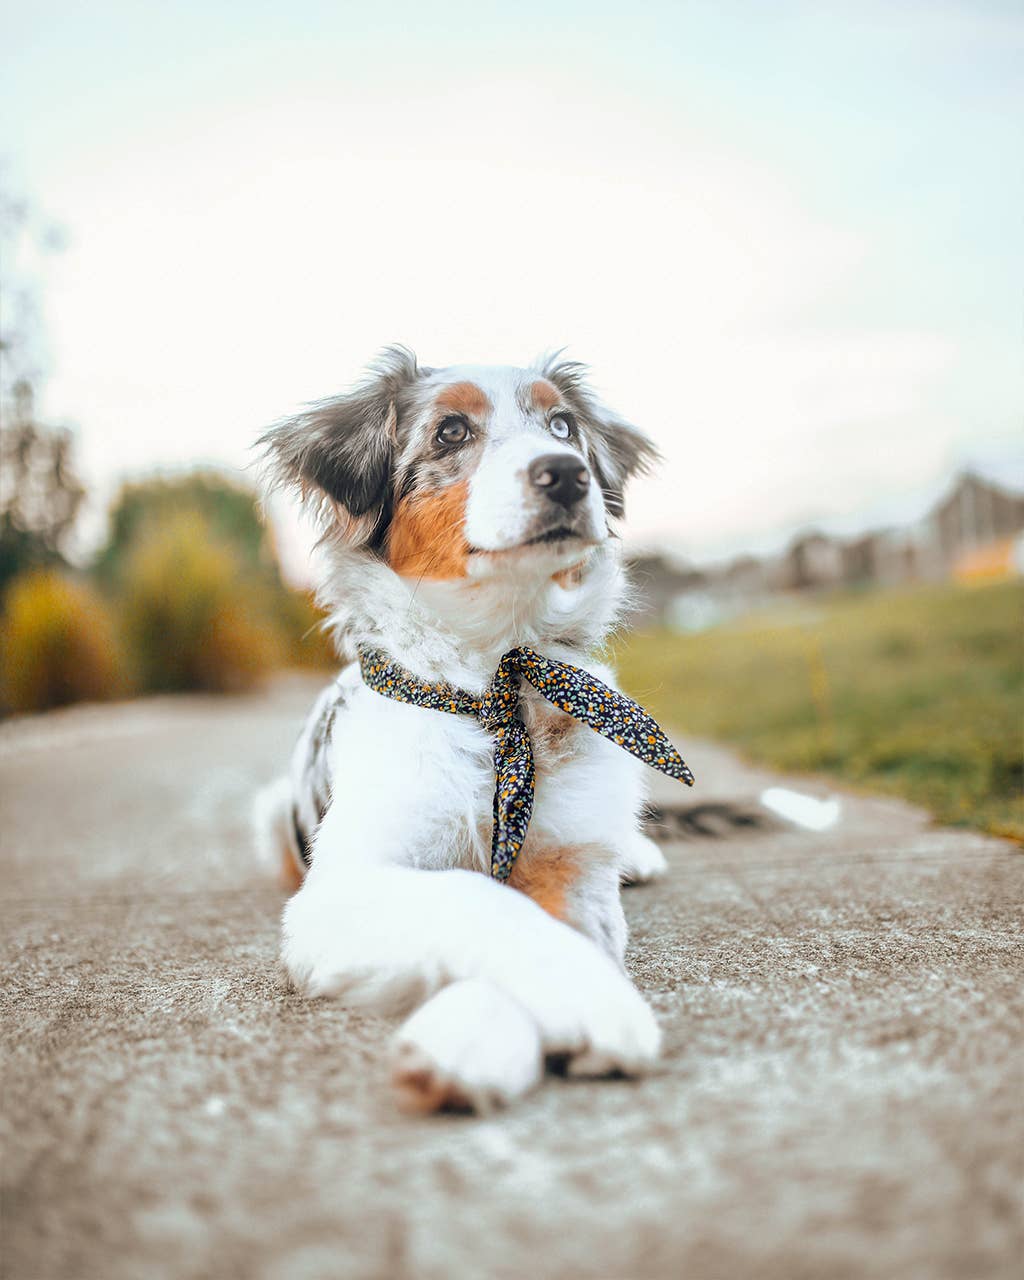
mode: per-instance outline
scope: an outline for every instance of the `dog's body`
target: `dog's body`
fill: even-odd
[[[377,1011],[402,1012],[423,1004],[398,1033],[394,1077],[406,1103],[421,1109],[506,1102],[538,1082],[546,1055],[567,1055],[575,1072],[640,1071],[656,1057],[659,1035],[653,1017],[622,971],[626,929],[618,892],[622,879],[648,879],[664,866],[660,852],[638,829],[645,784],[643,764],[523,684],[519,711],[533,741],[537,786],[530,832],[506,885],[488,877],[494,783],[493,738],[479,721],[391,700],[365,686],[355,663],[321,696],[296,749],[289,781],[272,791],[268,827],[290,868],[308,839],[311,866],[284,912],[282,955],[290,978],[309,995],[334,996]],[[622,565],[608,521],[621,515],[624,482],[654,454],[646,439],[598,405],[583,386],[578,365],[423,371],[409,354],[394,350],[364,386],[272,431],[265,438],[280,478],[299,483],[321,507],[328,567],[321,594],[342,645],[373,646],[424,681],[445,681],[479,697],[504,653],[520,644],[613,681],[593,655],[617,617],[623,590]]]

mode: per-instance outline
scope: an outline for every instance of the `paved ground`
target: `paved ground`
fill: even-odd
[[[1024,1078],[1021,915],[1024,857],[1012,846],[980,835],[931,829],[922,815],[894,802],[847,798],[840,827],[821,836],[770,825],[677,837],[668,881],[628,893],[632,970],[665,1024],[668,1048],[661,1073],[641,1082],[556,1082],[498,1118],[409,1120],[396,1114],[381,1083],[387,1024],[288,994],[274,965],[279,894],[252,869],[244,820],[250,791],[283,761],[310,689],[290,682],[268,696],[230,701],[186,699],[73,711],[1,728],[5,1044],[2,1259],[8,1279],[263,1278],[671,1278],[1019,1277],[1021,1264]],[[685,743],[701,788],[684,799],[747,804],[769,780],[710,745]]]

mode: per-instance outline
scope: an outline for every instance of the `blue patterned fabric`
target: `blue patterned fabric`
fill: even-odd
[[[507,881],[526,836],[533,808],[535,773],[531,739],[518,713],[520,682],[524,679],[555,706],[658,770],[691,786],[694,781],[691,771],[655,721],[636,702],[605,685],[583,669],[544,657],[525,645],[505,653],[487,690],[479,699],[445,682],[426,682],[395,663],[383,652],[361,647],[359,657],[363,682],[380,695],[429,709],[474,716],[493,735],[495,780],[491,865],[492,878]]]

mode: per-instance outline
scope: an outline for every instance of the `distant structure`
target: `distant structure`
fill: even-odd
[[[927,518],[930,535],[939,556],[944,563],[954,565],[958,558],[1020,533],[1024,526],[1024,495],[1013,494],[985,481],[970,472],[959,477],[953,490],[945,500],[939,502]]]
[[[681,630],[699,630],[724,618],[784,594],[954,579],[964,581],[1024,574],[1024,494],[1013,493],[968,471],[958,475],[949,493],[938,501],[919,522],[904,528],[874,530],[847,541],[813,529],[797,535],[781,555],[761,558],[745,554],[723,565],[702,567],[676,563],[663,554],[643,555],[630,562],[638,597],[637,622],[641,625],[662,622]]]
[[[680,598],[705,589],[708,582],[707,574],[691,566],[676,564],[667,556],[659,552],[635,557],[630,560],[630,578],[635,594],[635,606],[631,615],[634,622],[640,625],[657,623],[670,616],[672,604]]]
[[[844,549],[841,543],[820,532],[813,531],[802,535],[792,541],[782,561],[780,573],[776,575],[776,582],[785,589],[799,590],[840,585],[844,579]]]

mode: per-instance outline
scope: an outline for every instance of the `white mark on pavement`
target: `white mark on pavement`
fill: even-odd
[[[764,790],[760,797],[761,804],[787,821],[809,830],[822,831],[833,827],[839,820],[841,813],[841,802],[838,797],[832,796],[823,801],[811,796],[781,787],[772,787]]]

